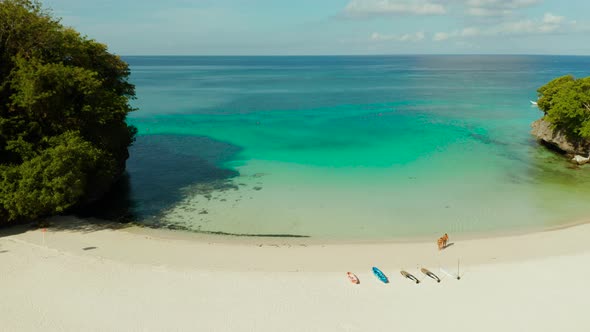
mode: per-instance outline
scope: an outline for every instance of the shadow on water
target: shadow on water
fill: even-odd
[[[534,183],[568,186],[581,188],[586,187],[590,180],[590,174],[584,171],[589,166],[580,166],[571,161],[568,157],[552,149],[548,149],[544,145],[539,145],[533,150],[532,157],[532,161],[527,174]]]
[[[157,216],[183,199],[184,195],[183,189],[189,186],[197,186],[203,194],[217,190],[222,190],[230,186],[231,179],[239,175],[237,171],[222,167],[223,163],[236,159],[237,155],[241,151],[240,147],[201,136],[163,135],[145,135],[139,136],[130,150],[130,157],[127,163],[127,171],[104,198],[77,212],[78,216],[86,218],[91,217],[120,222],[144,222],[157,227]]]
[[[541,186],[568,186],[572,188],[584,189],[590,181],[590,173],[586,171],[590,166],[586,165],[581,166],[574,163],[567,155],[551,146],[544,145],[536,140],[531,136],[528,140],[518,143],[511,142],[495,153],[515,163],[509,168],[507,168],[505,174],[507,182],[518,185]]]

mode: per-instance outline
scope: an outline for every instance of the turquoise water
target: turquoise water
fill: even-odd
[[[554,77],[567,74],[590,76],[590,57],[522,56],[376,56],[372,57],[128,57],[138,98],[133,104],[140,109],[131,115],[128,121],[140,129],[128,163],[129,176],[113,195],[105,208],[146,224],[205,232],[258,235],[293,235],[335,239],[383,239],[428,236],[446,231],[466,234],[544,229],[582,220],[590,194],[590,170],[572,167],[568,162],[538,146],[530,134],[530,124],[542,114],[528,102],[536,99],[536,89]]]

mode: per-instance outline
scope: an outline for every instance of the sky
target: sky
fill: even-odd
[[[590,0],[299,0],[293,1],[275,0],[44,0],[45,6],[51,8],[55,16],[61,17],[64,25],[73,27],[88,37],[107,44],[111,52],[123,55],[322,55],[403,54],[545,54],[590,55]]]

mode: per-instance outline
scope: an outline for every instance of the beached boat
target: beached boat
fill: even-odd
[[[373,267],[372,270],[376,277],[384,283],[389,283],[389,281],[387,277],[381,270],[376,267]]]
[[[347,272],[347,275],[350,281],[354,284],[359,284],[360,282],[360,281],[357,276],[353,273],[351,272]]]

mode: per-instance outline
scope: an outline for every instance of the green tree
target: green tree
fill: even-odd
[[[62,212],[75,205],[104,193],[124,169],[129,147],[137,130],[125,122],[127,114],[133,110],[128,102],[135,94],[133,85],[128,82],[129,66],[117,56],[109,53],[106,46],[83,36],[71,28],[65,27],[35,0],[0,0],[0,223],[30,219]]]
[[[590,141],[590,77],[577,79],[570,75],[566,75],[555,79],[538,89],[539,98],[538,103],[539,109],[544,112],[546,121],[550,122],[556,129],[563,131],[572,142],[576,143]]]

